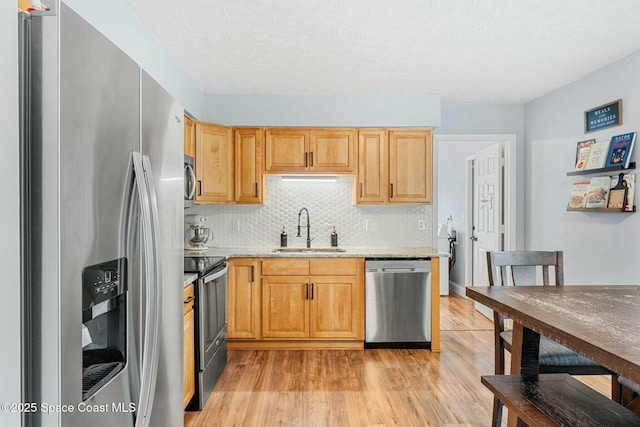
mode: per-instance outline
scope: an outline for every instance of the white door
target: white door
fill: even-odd
[[[504,143],[498,142],[475,153],[475,158],[473,176],[473,198],[472,247],[473,267],[472,286],[488,286],[488,277],[486,255],[488,251],[503,250],[504,222],[504,213],[503,209],[504,197],[504,188],[503,181],[504,177],[503,166]]]
[[[472,227],[470,241],[471,245],[472,271],[472,286],[488,286],[488,270],[486,258],[486,252],[505,249],[504,231],[505,215],[504,211],[505,199],[504,164],[505,143],[499,142],[474,153],[472,180]],[[487,307],[475,302],[475,308],[491,320],[494,313]]]

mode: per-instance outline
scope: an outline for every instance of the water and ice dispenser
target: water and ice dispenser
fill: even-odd
[[[86,400],[96,393],[99,389],[124,368],[126,363],[127,323],[127,261],[125,257],[114,260],[90,266],[84,268],[82,274],[82,287],[83,291],[82,302],[82,346],[83,372],[82,379],[83,384],[82,400]]]

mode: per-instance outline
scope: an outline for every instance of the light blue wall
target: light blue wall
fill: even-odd
[[[162,86],[194,117],[201,120],[205,120],[206,114],[206,97],[200,89],[190,80],[188,76],[168,54],[142,24],[129,8],[120,0],[111,0],[107,2],[96,0],[64,0],[65,3],[94,26],[143,68]]]
[[[436,157],[438,168],[437,174],[438,200],[437,223],[446,224],[448,215],[453,216],[451,225],[456,228],[458,239],[455,249],[455,263],[450,272],[450,280],[461,285],[471,285],[471,278],[467,279],[465,275],[465,250],[470,237],[466,232],[467,221],[471,219],[465,218],[465,171],[466,167],[465,157],[472,154],[485,147],[495,143],[495,141],[465,141],[445,141],[439,144]]]
[[[640,252],[640,214],[567,212],[566,208],[572,184],[586,177],[567,177],[566,173],[574,168],[576,142],[594,137],[600,140],[609,140],[612,135],[640,130],[640,51],[570,84],[527,104],[525,108],[526,130],[526,223],[527,248],[531,249],[564,250],[565,281],[570,284],[593,284],[597,283],[634,284],[640,280],[640,264],[637,257]],[[584,133],[584,111],[619,98],[623,99],[623,125],[587,134]],[[631,159],[637,161],[639,151],[637,146]],[[636,205],[639,192],[635,189]]]
[[[436,127],[440,125],[440,97],[432,95],[209,95],[207,101],[207,120],[231,126],[283,126],[354,127]]]
[[[0,138],[1,142],[0,169],[0,195],[3,205],[0,211],[0,271],[2,271],[2,298],[0,298],[0,337],[2,337],[2,349],[0,353],[0,393],[0,402],[20,402],[21,383],[20,374],[20,296],[19,187],[18,78],[18,28],[16,8],[16,2],[4,1],[0,3],[0,88]],[[20,425],[20,414],[1,411],[0,416],[0,426]]]

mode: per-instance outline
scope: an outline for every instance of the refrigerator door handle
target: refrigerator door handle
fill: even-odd
[[[159,289],[160,277],[160,266],[158,258],[157,227],[157,204],[150,166],[147,160],[138,152],[133,152],[133,160],[137,190],[140,201],[140,207],[144,239],[146,287],[145,291],[146,309],[145,318],[143,356],[139,403],[137,407],[136,427],[144,427],[148,426],[155,390],[155,384],[157,375],[158,349],[158,334],[160,295]]]

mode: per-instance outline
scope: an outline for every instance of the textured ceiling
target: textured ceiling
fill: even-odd
[[[549,92],[640,49],[640,1],[635,0],[160,0],[124,0],[160,43],[204,92],[227,94],[434,94],[446,101],[485,103],[523,103]]]

